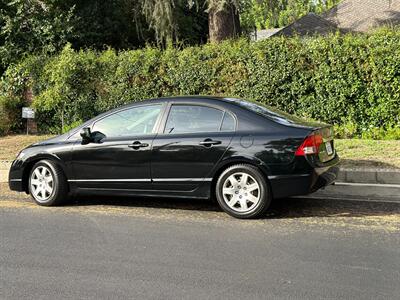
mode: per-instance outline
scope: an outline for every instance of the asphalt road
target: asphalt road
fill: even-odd
[[[219,210],[217,205],[210,201],[112,198],[78,199],[69,206],[54,208],[41,208],[32,203],[27,196],[9,192],[4,184],[0,185],[0,299],[258,299],[400,299],[400,205],[393,203],[376,203],[303,199],[288,199],[275,203],[271,211],[264,219],[246,221],[233,219]]]

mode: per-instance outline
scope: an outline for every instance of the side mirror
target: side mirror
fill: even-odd
[[[80,133],[81,138],[82,136],[82,142],[83,144],[87,144],[91,142],[92,142],[92,136],[91,131],[89,127],[85,127],[84,129],[83,127]]]

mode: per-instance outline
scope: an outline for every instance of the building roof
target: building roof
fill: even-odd
[[[348,32],[366,32],[374,28],[386,25],[400,25],[400,0],[343,0],[342,2],[328,11],[321,15],[310,13],[306,15],[284,28],[261,30],[257,32],[256,40],[259,40],[280,35],[289,36],[296,35],[303,36],[316,34],[323,35],[333,32],[339,31],[343,33]]]
[[[400,24],[400,0],[345,0],[321,16],[326,19],[326,20],[334,24],[339,28],[345,31],[364,32],[379,26],[388,25],[396,25]]]
[[[308,13],[308,14],[299,19],[276,33],[276,35],[280,35],[291,36],[296,34],[301,36],[317,34],[321,35],[325,35],[332,32],[336,32],[338,29],[336,25],[330,21],[323,18],[314,13]]]

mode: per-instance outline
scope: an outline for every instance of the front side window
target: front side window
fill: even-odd
[[[161,103],[156,105],[152,105],[136,107],[117,112],[98,121],[93,126],[92,131],[98,131],[104,134],[108,137],[117,137],[141,135],[151,134],[161,110]]]
[[[164,133],[185,133],[208,132],[219,132],[224,114],[221,110],[209,107],[192,105],[173,105],[170,110]]]

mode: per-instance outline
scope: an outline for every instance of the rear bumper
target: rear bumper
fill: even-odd
[[[314,192],[326,186],[333,184],[337,178],[339,170],[338,163],[337,165],[338,159],[336,163],[327,167],[314,168],[310,173],[304,174],[289,175],[277,176],[270,176],[269,179],[271,183],[272,191],[274,198],[283,198],[287,197],[294,196],[306,195]]]

